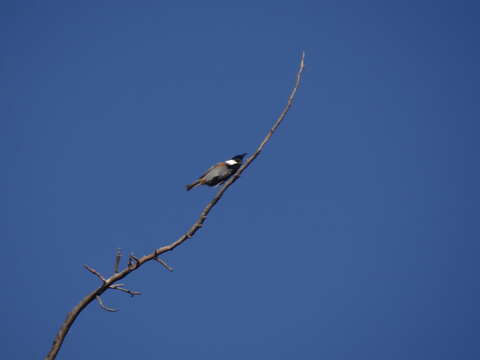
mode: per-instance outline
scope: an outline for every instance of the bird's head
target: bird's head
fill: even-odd
[[[244,160],[243,159],[247,153],[242,153],[244,154],[237,155],[233,157],[232,156],[232,160],[234,160],[239,163],[240,163]]]

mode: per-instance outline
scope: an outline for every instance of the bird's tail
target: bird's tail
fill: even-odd
[[[193,188],[201,184],[200,179],[199,179],[194,182],[190,184],[186,185],[186,190],[189,191]]]

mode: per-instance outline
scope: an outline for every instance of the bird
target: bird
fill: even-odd
[[[201,185],[215,186],[220,185],[230,178],[240,167],[242,163],[244,156],[248,153],[244,153],[239,155],[234,156],[230,159],[216,164],[211,167],[202,175],[196,180],[193,183],[186,185],[186,190],[189,191],[195,187]]]

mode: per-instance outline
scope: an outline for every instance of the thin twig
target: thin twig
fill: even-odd
[[[114,272],[114,273],[118,273],[119,271],[119,266],[122,255],[121,249],[117,249],[115,257]]]
[[[118,310],[113,308],[107,307],[103,302],[102,298],[98,295],[97,294],[96,298],[101,308],[109,312],[117,312]]]
[[[115,290],[118,290],[127,293],[132,296],[132,297],[137,295],[141,295],[141,292],[129,290],[125,288],[121,287],[122,286],[125,284],[114,284],[108,287]]]
[[[165,267],[168,271],[173,272],[174,269],[167,264],[164,260],[158,257],[155,257],[154,260],[158,262]]]
[[[105,283],[106,281],[106,279],[97,271],[89,266],[85,264],[83,266],[90,272],[98,277],[101,281]]]
[[[301,77],[304,69],[304,64],[305,52],[302,55],[294,86],[291,92],[285,107],[257,149],[230,179],[226,181],[216,194],[201,212],[196,222],[179,238],[175,241],[169,244],[159,248],[137,260],[136,266],[130,266],[130,262],[125,269],[113,275],[109,278],[99,287],[82,299],[72,310],[67,316],[57,333],[46,359],[51,360],[55,359],[69,330],[76,319],[83,309],[114,284],[142,266],[145,263],[155,259],[162,254],[173,250],[193,236],[202,226],[210,212],[230,186],[239,178],[241,174],[255,159],[261,152],[283,120],[291,107],[301,81]]]

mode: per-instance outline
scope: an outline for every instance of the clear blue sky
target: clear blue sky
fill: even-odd
[[[297,70],[301,50],[305,50],[307,66],[296,103],[264,152],[232,187],[194,238],[164,258],[176,269],[170,274],[158,264],[150,263],[125,280],[128,287],[144,294],[133,299],[121,293],[106,293],[103,301],[121,311],[109,314],[93,304],[78,318],[60,353],[59,359],[332,359],[371,360],[480,359],[478,188],[479,79],[478,6],[475,1],[80,1],[4,1],[0,7],[0,105],[2,162],[6,175],[1,177],[3,198],[2,235],[1,357],[5,359],[42,359],[65,315],[81,298],[97,286],[99,281],[81,267],[85,263],[110,276],[116,247],[140,256],[176,239],[190,226],[216,189],[200,188],[187,193],[184,187],[212,164],[242,152],[252,153],[285,104]]]

